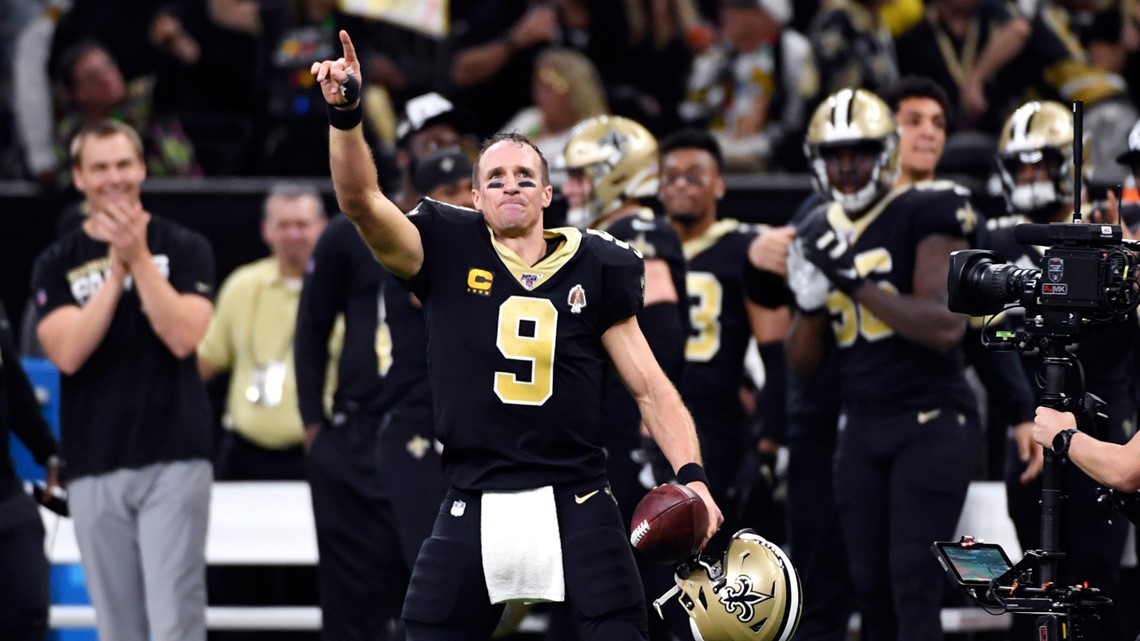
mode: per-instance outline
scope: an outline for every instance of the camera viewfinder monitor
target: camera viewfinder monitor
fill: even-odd
[[[976,543],[966,546],[951,542],[935,542],[934,547],[940,562],[946,570],[952,574],[959,584],[965,585],[988,586],[991,580],[1003,574],[1011,568],[1011,561],[999,545],[990,543]]]

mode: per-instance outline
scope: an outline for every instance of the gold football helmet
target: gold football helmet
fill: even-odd
[[[817,190],[839,203],[848,214],[860,214],[892,188],[897,173],[897,131],[890,108],[880,97],[864,89],[845,88],[831,95],[817,107],[810,120],[805,141],[805,153],[809,160],[813,181]],[[864,148],[875,151],[874,167],[866,183],[853,193],[848,193],[834,185],[828,173],[825,156],[841,148]]]
[[[1073,167],[1074,118],[1071,111],[1060,103],[1052,101],[1031,101],[1018,108],[1003,125],[999,141],[998,170],[1007,204],[1011,210],[1036,217],[1051,218],[1057,207],[1074,196]],[[1018,174],[1027,166],[1042,163],[1048,176],[1044,179],[1018,184]],[[1084,158],[1088,157],[1088,144],[1085,140]]]
[[[688,566],[682,566],[675,577],[677,587],[653,604],[659,609],[662,602],[680,591],[678,600],[689,615],[694,637],[697,641],[786,641],[792,637],[799,623],[803,600],[802,589],[797,572],[782,550],[750,529],[742,529],[734,535],[727,546],[723,559],[710,562],[704,557]]]
[[[571,131],[563,151],[564,164],[567,171],[584,170],[592,185],[592,194],[582,211],[572,211],[568,217],[575,222],[591,223],[617,208],[626,198],[640,198],[656,195],[658,186],[657,171],[658,144],[655,137],[639,123],[623,117],[602,115],[581,121]]]

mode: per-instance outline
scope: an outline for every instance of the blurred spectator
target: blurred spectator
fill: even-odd
[[[206,382],[223,372],[231,373],[223,421],[226,428],[215,455],[214,476],[217,481],[305,481],[306,464],[293,358],[293,341],[304,270],[327,220],[319,194],[311,187],[280,183],[272,187],[265,200],[261,228],[262,238],[272,255],[238,268],[227,278],[219,292],[216,312],[198,351],[198,369]],[[221,605],[302,605],[316,603],[316,570],[311,567],[260,567],[252,568],[209,568],[210,603]],[[255,637],[214,634],[213,639],[234,638],[250,641]],[[275,631],[255,638],[277,640],[282,635]]]
[[[223,92],[228,85],[227,79],[242,77],[228,65],[225,74],[215,74],[209,82],[193,82],[205,56],[198,37],[188,31],[182,20],[196,3],[186,0],[168,2],[157,8],[127,1],[93,2],[86,0],[48,0],[41,13],[28,22],[17,40],[14,76],[21,89],[14,106],[17,116],[27,172],[45,186],[67,183],[57,175],[68,165],[52,143],[53,122],[63,117],[71,105],[66,104],[71,98],[63,88],[53,97],[48,75],[61,87],[69,87],[72,79],[60,76],[60,71],[74,62],[66,59],[82,45],[96,43],[105,49],[129,88],[142,87],[139,93],[146,95],[127,109],[137,116],[140,108],[163,120],[186,108],[195,108],[199,96],[211,94],[203,88],[216,87]],[[209,52],[227,54],[219,38],[213,38]],[[131,121],[147,137],[148,123]],[[231,104],[241,104],[233,96],[245,93],[231,91],[226,95]],[[186,174],[181,167],[171,172],[168,168],[158,173]],[[193,140],[193,136],[180,132],[175,137]],[[177,167],[183,160],[174,160]]]
[[[546,158],[555,159],[560,157],[571,130],[579,121],[608,113],[606,95],[596,68],[585,55],[572,49],[550,48],[538,54],[532,79],[531,91],[533,104],[517,113],[503,127],[503,131],[516,131],[530,138]]]
[[[320,195],[311,187],[281,183],[273,186],[265,200],[261,226],[262,239],[270,250],[270,256],[240,267],[228,277],[219,292],[216,312],[198,351],[198,366],[204,380],[209,380],[222,372],[232,372],[226,404],[225,422],[226,432],[219,446],[215,464],[216,480],[301,480],[305,478],[301,420],[297,409],[295,374],[291,366],[294,327],[304,268],[327,220]]]
[[[994,134],[998,131],[1011,103],[1016,103],[1026,81],[1007,71],[1000,74],[998,80],[976,90],[985,92],[986,110],[968,117],[962,107],[965,92],[979,62],[994,56],[1011,54],[1000,52],[1011,41],[1016,42],[1028,34],[1028,24],[1012,15],[1008,7],[998,0],[932,0],[922,20],[899,37],[895,43],[901,75],[927,76],[943,87],[948,97],[948,129],[951,133],[960,128],[976,129]],[[991,158],[997,140],[987,154]]]
[[[611,112],[638,121],[656,135],[665,135],[681,125],[678,109],[685,95],[686,74],[678,71],[691,69],[694,52],[702,50],[710,44],[712,29],[701,17],[694,0],[624,0],[629,29],[628,52],[623,56],[617,80],[610,88]]]
[[[419,192],[429,198],[454,205],[474,208],[471,194],[472,186],[472,166],[470,160],[462,150],[452,148],[433,153],[417,162],[414,175],[414,184]]]
[[[116,121],[101,121],[82,128],[72,146],[74,184],[85,195],[86,215],[80,228],[65,235],[38,255],[31,280],[39,319],[36,330],[48,355],[61,372],[61,473],[69,485],[71,514],[101,638],[128,641],[155,639],[204,639],[206,632],[205,547],[212,475],[209,400],[192,358],[211,316],[214,274],[213,251],[204,237],[143,209],[139,189],[146,176],[142,141],[130,126]]]
[[[1112,185],[1122,182],[1127,173],[1113,160],[1127,150],[1128,131],[1140,114],[1129,99],[1125,82],[1120,73],[1123,69],[1125,52],[1121,41],[1120,14],[1117,7],[1094,13],[1092,3],[1082,0],[1024,0],[1016,5],[1028,27],[1019,37],[1001,45],[1002,55],[991,65],[979,63],[963,97],[964,106],[969,114],[979,114],[988,106],[982,89],[1006,63],[1016,68],[1015,72],[1029,79],[1034,94],[1062,102],[1082,101],[1084,105],[1084,131],[1090,141],[1088,181],[1097,185]]]
[[[863,88],[878,93],[886,91],[898,77],[898,65],[891,34],[878,13],[885,0],[824,0],[821,10],[812,23],[808,34],[818,67],[820,82],[820,98],[847,87]]]
[[[692,123],[711,127],[720,140],[728,170],[753,170],[764,168],[803,169],[802,154],[798,152],[806,122],[808,103],[818,92],[818,79],[808,40],[801,34],[786,26],[792,9],[786,0],[727,0],[723,4],[721,23],[721,42],[697,58],[688,81],[688,98],[682,106],[682,118]]]
[[[597,67],[604,84],[610,85],[624,54],[627,32],[623,5],[612,0],[486,0],[476,3],[451,3],[453,49],[455,53],[449,75],[456,102],[474,115],[476,133],[486,135],[499,130],[510,117],[530,102],[529,85],[519,79],[531,77],[537,52],[549,45],[569,47],[583,52]]]
[[[60,165],[53,146],[54,111],[49,65],[51,44],[58,22],[71,5],[70,0],[54,0],[43,3],[42,10],[21,26],[12,52],[12,84],[21,88],[19,93],[13,92],[11,98],[15,126],[23,152],[23,166],[27,174],[39,181],[42,186],[55,186]]]
[[[362,19],[347,15],[338,9],[336,0],[209,0],[210,15],[218,25],[256,36],[260,48],[258,74],[264,84],[265,97],[261,172],[270,175],[293,176],[328,176],[327,132],[323,126],[327,121],[325,105],[309,71],[313,61],[340,55],[338,32],[343,29],[364,35],[369,30]],[[364,45],[369,39],[361,38],[360,60],[370,60],[370,53]]]
[[[251,173],[255,167],[255,124],[259,122],[266,101],[257,64],[233,65],[234,60],[257,60],[258,42],[253,35],[220,25],[211,18],[207,3],[200,0],[182,0],[181,6],[165,3],[151,24],[149,38],[158,51],[155,62],[158,79],[154,101],[157,109],[176,111],[186,133],[194,144],[197,159],[206,175],[237,175]]]
[[[148,176],[185,176],[202,175],[195,159],[193,147],[176,117],[154,113],[153,96],[154,82],[152,76],[140,76],[128,84],[119,67],[105,47],[93,41],[85,41],[75,45],[63,53],[59,61],[58,77],[66,111],[55,126],[56,154],[60,162],[66,162],[69,143],[78,131],[88,124],[110,119],[126,122],[138,131],[143,141],[144,157]]]
[[[446,149],[462,149],[469,154],[477,143],[469,133],[467,116],[440,94],[432,92],[412,99],[406,104],[403,117],[397,128],[398,143],[397,160],[401,183],[394,201],[405,213],[413,208],[423,194],[418,191],[414,182],[415,165],[417,160],[434,152]]]
[[[50,493],[59,487],[57,444],[26,374],[21,366],[11,326],[5,308],[0,303],[0,601],[5,605],[0,611],[0,636],[7,641],[45,641],[48,637],[48,615],[51,598],[49,584],[50,567],[44,552],[44,526],[35,504],[24,490],[9,454],[9,430],[31,451],[36,461],[47,469],[47,489]]]

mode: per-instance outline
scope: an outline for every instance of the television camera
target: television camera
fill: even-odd
[[[1104,402],[1094,395],[1084,393],[1080,365],[1068,348],[1083,336],[1111,324],[1124,321],[1140,302],[1140,285],[1136,280],[1138,242],[1123,239],[1120,225],[1081,223],[1081,156],[1083,147],[1081,102],[1074,102],[1073,172],[1074,188],[1073,223],[1019,224],[1013,232],[1017,243],[1044,246],[1041,270],[1008,264],[1000,254],[986,250],[964,250],[951,253],[948,277],[949,310],[974,316],[987,316],[1018,307],[1025,309],[1024,328],[982,336],[984,346],[994,350],[1037,351],[1042,355],[1041,405],[1075,413],[1081,430],[1096,433]],[[1042,481],[1040,550],[1031,550],[1014,566],[999,546],[978,542],[967,536],[957,542],[934,542],[932,549],[952,582],[987,611],[1037,615],[1036,637],[1044,641],[1067,639],[1095,641],[1100,638],[1101,612],[1113,602],[1090,585],[1064,586],[1056,584],[1058,562],[1065,554],[1059,550],[1059,520],[1064,491],[1060,473],[1064,457],[1045,448]],[[1068,374],[1076,373],[1078,386],[1066,386]]]

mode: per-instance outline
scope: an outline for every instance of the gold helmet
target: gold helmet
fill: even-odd
[[[1018,108],[1003,125],[999,141],[998,170],[1007,204],[1012,211],[1049,218],[1060,204],[1072,199],[1074,193],[1073,168],[1074,119],[1071,111],[1060,103],[1052,101],[1031,101]],[[1024,166],[1043,163],[1049,178],[1026,184],[1018,184],[1018,174]]]
[[[586,223],[592,222],[614,210],[627,198],[641,198],[655,195],[658,187],[657,170],[658,143],[655,137],[642,125],[624,117],[603,115],[582,120],[571,130],[563,152],[564,167],[568,170],[584,170],[592,185],[592,194],[583,211],[569,216],[584,218]]]
[[[675,579],[678,587],[654,604],[659,608],[660,601],[679,591],[678,600],[688,613],[694,637],[697,641],[786,641],[792,637],[799,623],[803,600],[802,589],[797,572],[782,550],[750,529],[742,529],[734,535],[727,546],[723,559],[710,562],[702,558],[687,566],[680,566]]]
[[[805,153],[809,160],[813,181],[818,191],[836,201],[850,214],[861,213],[892,188],[897,173],[897,131],[890,108],[880,97],[865,89],[845,88],[831,95],[817,107],[810,120],[805,141]],[[848,194],[835,186],[829,177],[824,156],[831,150],[864,146],[875,153],[875,165],[867,182],[854,193]]]

